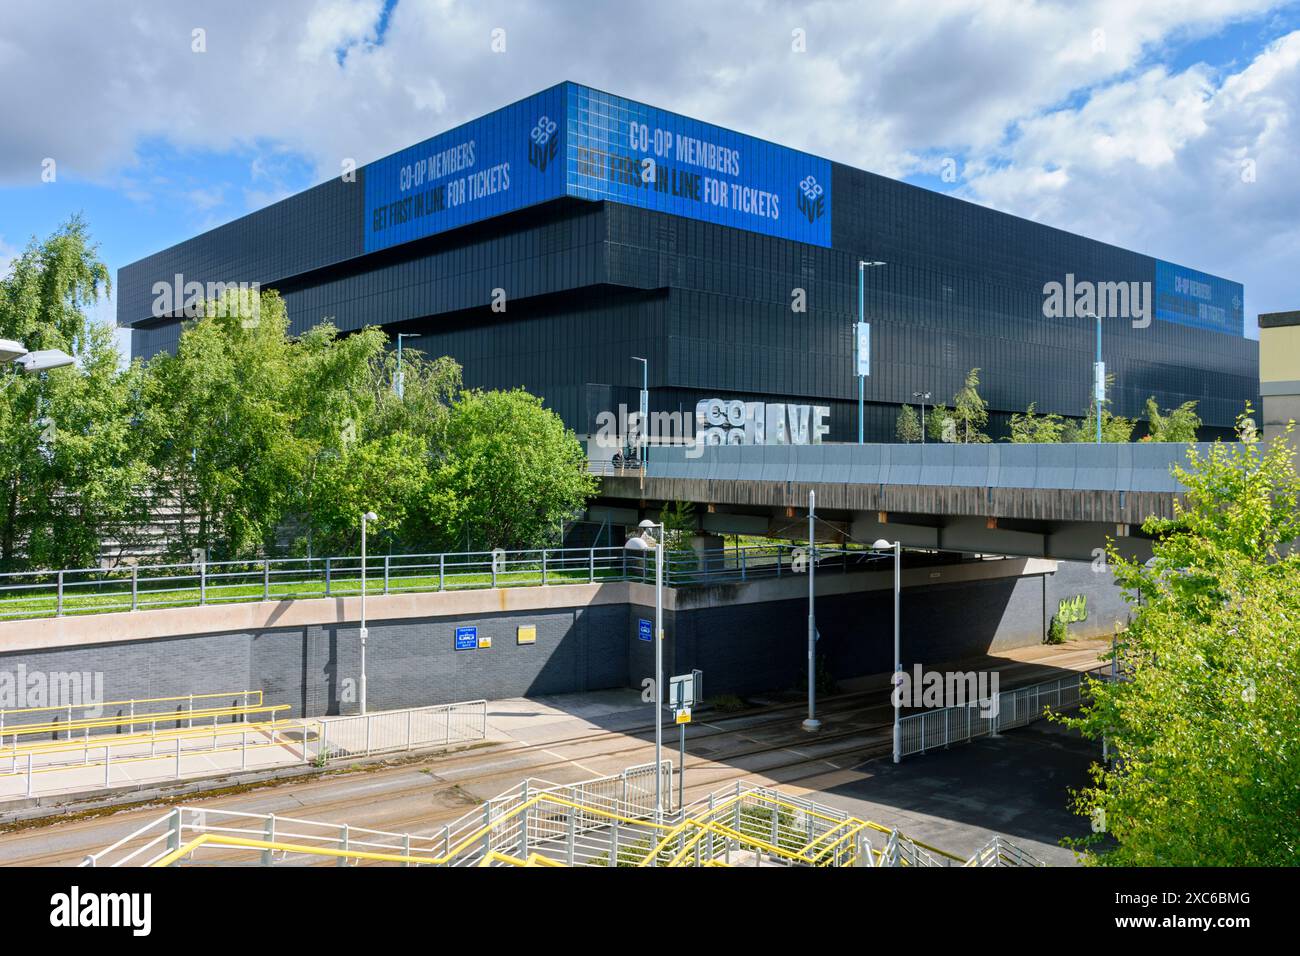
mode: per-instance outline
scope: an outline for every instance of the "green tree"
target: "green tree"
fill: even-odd
[[[522,390],[462,393],[451,408],[439,438],[424,500],[425,510],[432,532],[449,545],[463,546],[468,540],[475,549],[540,547],[553,539],[557,527],[577,513],[596,489],[595,479],[586,470],[585,452],[575,436],[540,399]]]
[[[1036,414],[1036,403],[1031,403],[1024,414],[1015,413],[1011,416],[1010,423],[1011,434],[1010,441],[1014,443],[1061,443],[1066,426],[1061,416],[1055,413]]]
[[[983,431],[988,421],[987,402],[978,394],[980,368],[974,368],[969,371],[962,388],[954,396],[951,417],[956,422],[957,440],[963,443],[985,443],[991,440]]]
[[[664,534],[666,546],[669,550],[679,550],[688,546],[690,537],[697,532],[698,523],[693,502],[676,500],[665,506],[661,513],[661,520],[664,526]]]
[[[932,406],[925,418],[925,433],[928,439],[935,442],[958,441],[959,439],[952,411],[941,403]]]
[[[112,329],[89,320],[85,308],[110,291],[109,275],[82,219],[75,216],[43,242],[32,241],[0,281],[0,337],[19,340],[29,349],[61,349],[74,355],[78,364],[29,377],[10,370],[0,380],[0,564],[9,569],[25,566],[89,566],[97,563],[103,542],[129,543],[142,522],[146,473],[139,437],[134,428],[139,406],[139,365],[120,369]]]
[[[1300,530],[1299,484],[1289,443],[1295,423],[1269,445],[1217,443],[1203,455],[1190,448],[1188,465],[1174,471],[1187,490],[1172,519],[1150,519],[1143,529],[1157,537],[1150,565],[1126,560],[1110,549],[1117,580],[1142,602],[1124,639],[1122,657],[1126,681],[1092,685],[1091,698],[1077,718],[1061,718],[1093,739],[1105,736],[1115,760],[1109,767],[1093,766],[1092,785],[1076,794],[1076,807],[1114,839],[1113,849],[1094,845],[1087,862],[1109,865],[1293,865],[1300,851],[1300,606],[1300,552],[1293,547]]]
[[[1131,441],[1136,425],[1135,420],[1112,414],[1111,402],[1108,397],[1101,405],[1102,439],[1103,443],[1126,443]],[[1096,442],[1098,406],[1094,396],[1083,421],[1066,425],[1064,440],[1078,442]],[[1114,376],[1109,374],[1106,378],[1106,392],[1108,396],[1112,393]]]
[[[360,516],[367,511],[375,511],[379,520],[370,526],[370,532],[389,542],[408,540],[417,536],[411,526],[429,480],[428,457],[425,445],[418,436],[403,432],[395,432],[369,440],[351,444],[342,453],[326,459],[320,469],[314,511],[317,549],[320,553],[353,554],[360,552]]]
[[[171,552],[182,555],[202,547],[212,559],[248,556],[272,548],[279,523],[301,497],[302,450],[295,434],[296,410],[290,397],[294,367],[287,317],[280,296],[270,291],[259,298],[205,309],[205,314],[184,329],[175,354],[161,353],[149,362],[146,380],[146,414],[142,426],[149,440],[155,506],[176,509],[169,543]]]
[[[911,443],[920,441],[922,436],[920,421],[916,411],[909,404],[904,404],[899,413],[896,424],[896,436],[900,442]]]
[[[1153,396],[1147,399],[1146,406],[1149,440],[1157,442],[1173,442],[1186,443],[1196,441],[1197,432],[1201,425],[1201,420],[1195,411],[1197,403],[1194,399],[1162,414]]]

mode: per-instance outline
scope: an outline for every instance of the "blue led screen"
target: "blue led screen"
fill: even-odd
[[[1155,290],[1155,318],[1198,328],[1242,336],[1244,332],[1243,309],[1244,290],[1241,284],[1157,259]]]
[[[572,83],[564,83],[368,165],[365,170],[365,251],[372,252],[566,195],[589,200],[608,200],[827,247],[831,245],[830,161]]]
[[[831,246],[831,166],[827,160],[576,84],[566,84],[569,127],[567,138],[569,195],[592,200],[609,200],[826,247]]]
[[[565,131],[563,87],[559,85],[370,164],[365,169],[365,252],[371,252],[468,224],[561,196],[565,193],[563,140]]]

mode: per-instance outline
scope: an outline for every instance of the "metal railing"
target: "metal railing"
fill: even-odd
[[[486,738],[487,701],[481,700],[348,716],[318,718],[319,736],[317,759],[326,761],[353,756],[364,756],[482,740]]]
[[[991,699],[958,706],[936,709],[904,717],[899,720],[899,757],[907,756],[970,741],[979,737],[996,735],[1000,731],[1027,725],[1043,718],[1047,709],[1064,710],[1078,706],[1083,698],[1085,678],[1107,679],[1110,665],[1103,666],[1000,693],[995,708]]]
[[[743,783],[713,793],[656,821],[650,801],[656,773],[673,774],[670,764],[629,768],[623,773],[563,786],[529,779],[432,835],[415,835],[265,814],[179,807],[84,860],[82,866],[171,865],[182,863],[238,863],[254,852],[263,865],[333,862],[339,865],[376,864],[455,866],[527,866],[678,867],[709,866],[894,867],[960,865],[1025,865],[1034,858],[998,837],[969,860],[911,839],[899,832],[799,797]]]
[[[91,568],[0,573],[0,620],[253,602],[348,596],[361,594],[361,558],[355,555],[314,559],[274,559],[146,565],[112,569]],[[623,581],[654,582],[653,553],[631,552],[622,546],[371,556],[366,560],[367,595]],[[706,585],[796,574],[807,568],[808,557],[806,548],[781,544],[702,552],[672,551],[665,555],[665,584],[674,587]],[[814,555],[819,570],[864,571],[883,558],[873,551],[819,546]]]
[[[24,727],[37,723],[53,723],[61,717],[66,722],[101,716],[116,709],[116,717],[126,717],[128,726],[152,720],[181,720],[194,713],[196,701],[206,710],[215,701],[229,700],[231,707],[261,706],[264,693],[260,690],[245,690],[225,693],[214,693],[104,701],[88,700],[84,703],[0,709],[0,737],[6,727],[20,726]],[[60,696],[69,696],[60,689]]]
[[[991,840],[978,850],[965,862],[964,867],[1045,867],[1044,863],[1023,849],[1008,841],[999,835],[995,835]]]
[[[10,745],[0,749],[0,796],[25,797],[68,790],[109,788],[116,784],[168,780],[249,770],[255,763],[259,769],[292,764],[312,764],[321,767],[335,761],[375,755],[457,745],[486,739],[486,700],[477,700],[352,716],[231,722],[219,723],[226,711],[170,714],[160,721],[136,715],[134,723],[148,730],[97,736],[82,727],[79,738],[20,743],[14,734]],[[275,715],[289,705],[255,705],[244,716],[266,712]],[[177,727],[159,727],[159,722]]]

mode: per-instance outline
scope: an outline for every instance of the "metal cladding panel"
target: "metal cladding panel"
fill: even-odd
[[[1081,489],[1104,490],[1127,490],[1117,483],[1120,445],[1116,443],[1090,444],[1085,451],[1082,445],[1076,449],[1078,456],[1073,487]]]
[[[1037,463],[1033,487],[1047,489],[1072,489],[1076,487],[1075,480],[1077,461],[1076,446],[1070,445],[1037,445]]]
[[[832,200],[831,162],[782,146],[577,84],[567,84],[568,126],[568,195],[591,200],[608,200],[771,236],[827,247],[831,245]]]
[[[822,474],[822,480],[826,482],[843,483],[849,483],[860,479],[855,476],[855,451],[859,446],[847,445],[829,445],[825,444],[821,446],[823,463]]]
[[[919,484],[940,487],[950,485],[953,477],[956,445],[931,443],[922,446],[922,463]]]
[[[994,483],[990,473],[996,469],[994,463],[998,460],[1000,449],[997,445],[984,446],[974,445],[952,445],[953,465],[949,484],[962,487],[987,487]]]
[[[1170,471],[1171,463],[1186,465],[1185,453],[1189,446],[1169,443],[1139,443],[1131,448],[1133,459],[1131,490],[1153,492],[1177,490],[1181,487]],[[1210,448],[1209,444],[1201,443],[1195,446],[1202,454]]]
[[[370,164],[365,168],[364,251],[372,252],[530,206],[565,195],[565,91],[561,84]]]
[[[1003,488],[1034,488],[1034,476],[1037,468],[1038,456],[1037,449],[1041,446],[1029,444],[1013,444],[999,449],[999,466],[997,479],[991,486]]]
[[[852,458],[853,464],[852,481],[859,484],[878,485],[885,481],[888,457],[888,446],[872,444],[849,446],[853,448]]]
[[[797,480],[794,452],[793,446],[783,445],[769,445],[764,447],[765,451],[761,474],[761,480],[782,482],[786,481]]]
[[[882,479],[886,484],[921,484],[923,456],[923,450],[930,446],[912,445],[895,445],[889,447],[885,473]]]

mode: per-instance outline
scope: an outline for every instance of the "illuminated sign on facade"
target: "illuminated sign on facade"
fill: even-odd
[[[368,165],[365,169],[365,251],[373,252],[566,195],[589,200],[608,200],[779,237],[829,247],[831,234],[830,161],[572,83],[564,83]]]
[[[1243,305],[1244,290],[1241,284],[1163,261],[1156,260],[1155,315],[1157,319],[1240,336],[1244,334]]]

